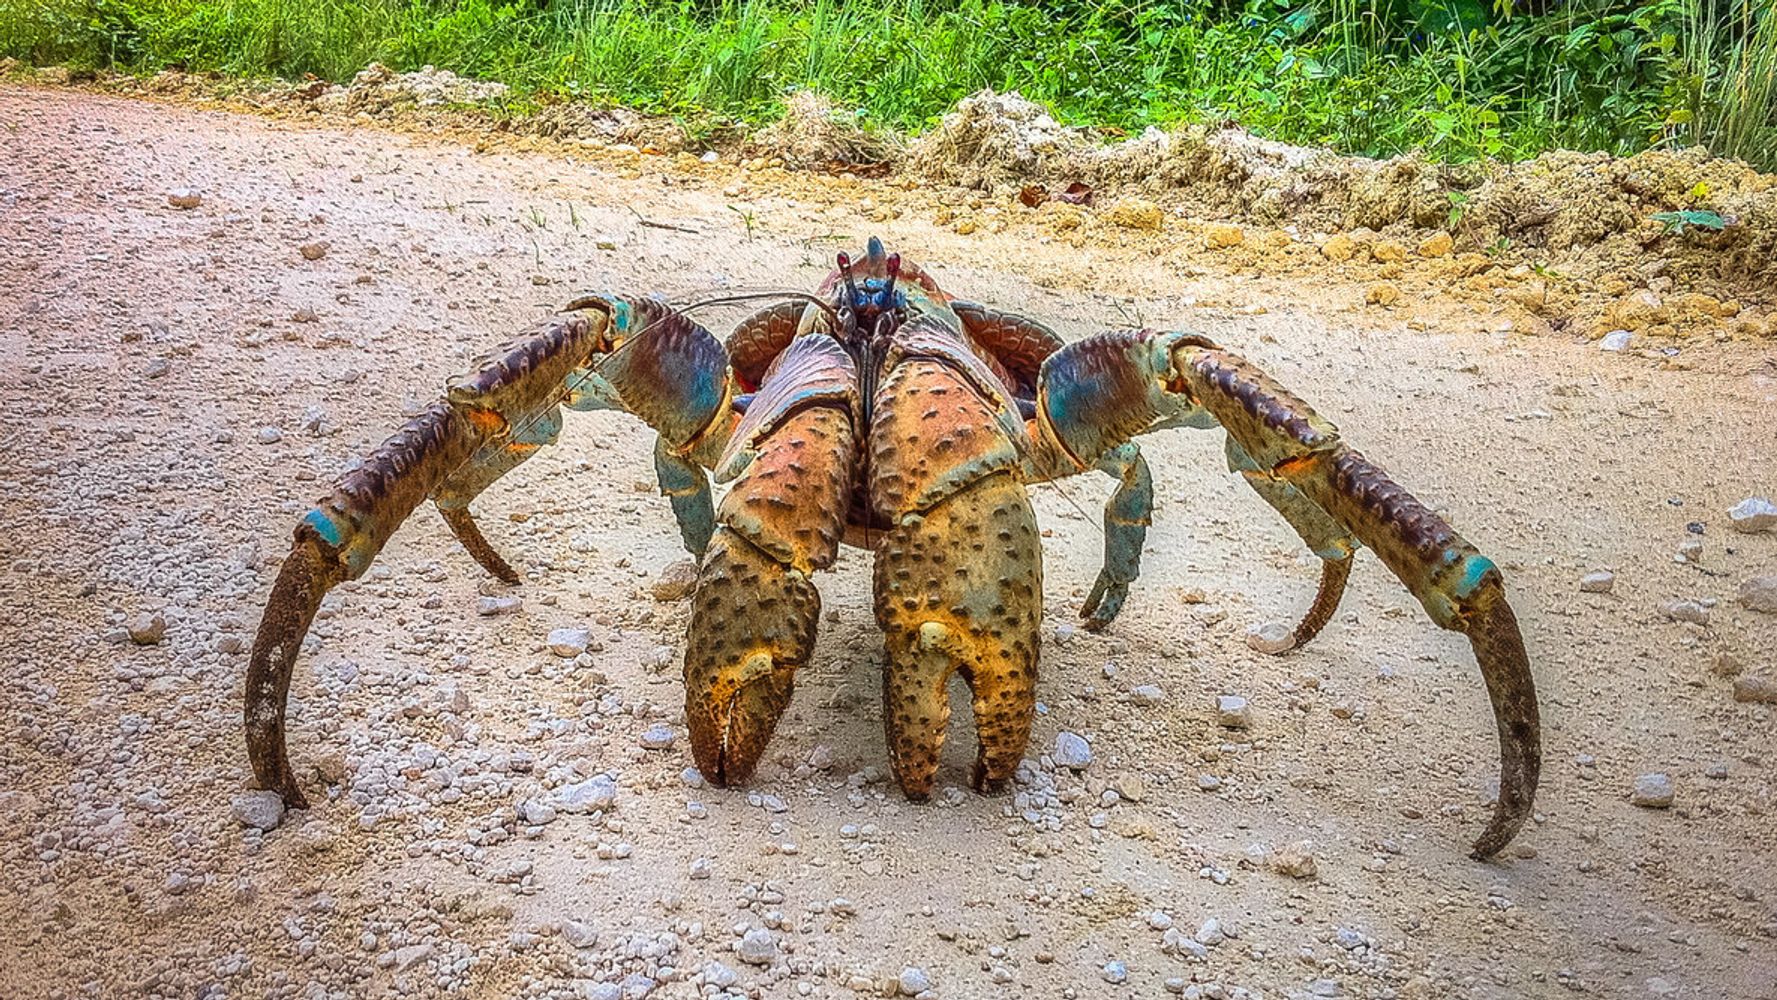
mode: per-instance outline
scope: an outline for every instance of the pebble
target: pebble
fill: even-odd
[[[156,379],[164,377],[170,373],[171,365],[168,359],[157,357],[149,361],[144,369],[144,375],[150,379]]]
[[[1640,775],[1635,779],[1631,796],[1631,804],[1642,807],[1662,809],[1669,808],[1674,802],[1674,789],[1670,776],[1664,773],[1654,772]]]
[[[1161,704],[1164,699],[1164,692],[1159,686],[1151,684],[1135,686],[1130,692],[1131,700],[1136,704],[1142,706],[1155,706]]]
[[[690,559],[681,559],[669,564],[662,569],[652,585],[651,592],[655,601],[669,602],[683,599],[691,595],[696,588],[698,577],[698,565]]]
[[[778,955],[778,943],[770,932],[763,928],[754,928],[746,932],[737,946],[737,953],[741,961],[755,965],[770,965]]]
[[[1205,920],[1199,927],[1193,936],[1194,940],[1207,947],[1211,947],[1221,944],[1226,938],[1219,921],[1213,917]]]
[[[1273,620],[1250,626],[1246,634],[1246,641],[1250,648],[1262,653],[1274,655],[1289,651],[1295,645],[1292,627],[1284,622]]]
[[[1698,538],[1687,538],[1679,544],[1674,557],[1676,562],[1683,563],[1697,564],[1701,562],[1704,550],[1704,542]]]
[[[203,199],[201,193],[189,187],[181,187],[167,191],[167,204],[174,208],[185,210],[195,209],[201,205]]]
[[[560,808],[572,812],[585,812],[609,809],[614,803],[616,795],[616,784],[612,778],[601,774],[576,783],[564,785],[556,791],[555,797]]]
[[[591,639],[590,629],[580,628],[558,628],[549,631],[547,643],[552,653],[561,658],[573,658],[586,651]]]
[[[1777,530],[1777,504],[1764,497],[1747,497],[1729,510],[1730,525],[1736,532],[1749,533]]]
[[[1620,329],[1609,332],[1599,340],[1599,350],[1607,352],[1623,352],[1629,348],[1633,339],[1633,334],[1629,331]]]
[[[1740,605],[1752,611],[1770,614],[1777,614],[1777,575],[1748,578],[1740,586],[1737,599]]]
[[[168,626],[165,619],[160,613],[144,613],[137,616],[129,625],[127,630],[130,640],[137,645],[153,645],[162,642]]]
[[[1063,767],[1076,771],[1083,770],[1090,765],[1092,758],[1090,744],[1083,737],[1068,731],[1057,732],[1053,759],[1057,767]]]
[[[1681,599],[1664,602],[1661,606],[1662,613],[1669,619],[1702,625],[1709,624],[1709,610],[1697,601]]]
[[[897,982],[901,993],[912,998],[934,988],[932,979],[926,969],[916,966],[905,966],[900,971]]]
[[[1232,248],[1244,242],[1245,236],[1243,228],[1237,225],[1225,223],[1213,223],[1205,227],[1203,234],[1203,242],[1206,249],[1216,250]]]
[[[1295,878],[1304,879],[1315,877],[1318,869],[1311,842],[1302,841],[1283,846],[1272,852],[1267,860],[1267,867],[1272,871]]]
[[[1234,695],[1219,695],[1216,700],[1217,723],[1225,728],[1241,730],[1248,728],[1251,722],[1249,705],[1245,697]]]
[[[1366,304],[1386,307],[1391,306],[1398,302],[1401,294],[1399,288],[1390,282],[1377,282],[1367,287],[1365,295]]]
[[[675,743],[676,735],[671,726],[665,723],[655,723],[642,733],[639,742],[644,749],[655,750],[663,750],[670,749]]]
[[[598,931],[591,923],[574,920],[565,920],[560,925],[560,933],[563,939],[571,946],[577,949],[586,949],[594,947],[598,940]]]
[[[546,825],[557,818],[557,811],[554,807],[543,801],[533,799],[521,802],[516,808],[516,812],[520,820],[528,825],[535,826]]]
[[[1202,791],[1209,792],[1215,791],[1221,787],[1222,783],[1221,779],[1214,774],[1200,774],[1197,781],[1198,786]]]
[[[702,975],[704,984],[714,986],[720,989],[726,989],[735,985],[739,979],[739,973],[734,969],[718,961],[711,960],[704,968]]]
[[[517,613],[522,607],[522,598],[515,595],[507,596],[484,596],[477,599],[476,606],[477,615],[486,616],[508,615]]]
[[[283,801],[275,791],[265,790],[254,790],[238,794],[231,800],[231,809],[233,816],[241,826],[268,832],[278,827],[284,817],[285,809]]]
[[[433,951],[433,945],[429,943],[421,943],[403,947],[395,950],[393,966],[398,970],[406,970],[429,957]]]
[[[1440,230],[1418,244],[1416,250],[1419,256],[1429,258],[1445,257],[1453,251],[1454,241],[1450,233]]]
[[[1579,586],[1580,591],[1588,593],[1610,593],[1614,586],[1614,573],[1607,571],[1596,571],[1587,574],[1580,579]]]
[[[713,864],[710,858],[700,857],[693,860],[689,866],[689,878],[701,880],[710,878],[713,872]]]
[[[1733,695],[1735,702],[1754,703],[1777,704],[1777,678],[1766,677],[1747,674],[1734,679]]]
[[[1112,960],[1104,964],[1101,971],[1101,975],[1106,982],[1115,985],[1124,984],[1128,978],[1127,964],[1119,960]]]
[[[327,254],[331,244],[327,241],[313,241],[299,246],[298,251],[303,258],[312,261],[318,260]]]
[[[273,444],[282,440],[283,434],[280,428],[273,426],[266,426],[260,428],[256,433],[256,440],[262,444]]]

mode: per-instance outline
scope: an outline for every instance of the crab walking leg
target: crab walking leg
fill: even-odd
[[[362,575],[392,534],[423,501],[433,498],[454,534],[482,567],[510,582],[519,576],[483,537],[467,508],[488,485],[559,436],[561,401],[577,409],[617,408],[636,413],[656,429],[678,457],[691,456],[701,447],[719,450],[730,427],[725,353],[710,334],[657,303],[592,296],[576,304],[582,313],[558,317],[483,357],[474,372],[450,382],[445,398],[432,404],[338,480],[334,490],[307,513],[296,529],[293,547],[276,580],[251,651],[243,716],[248,753],[259,787],[276,790],[291,808],[306,803],[285,748],[287,700],[294,663],[322,599],[333,586]]]
[[[1313,638],[1331,619],[1343,595],[1350,573],[1354,551],[1362,543],[1287,480],[1272,475],[1270,470],[1260,467],[1231,435],[1225,441],[1230,470],[1238,472],[1257,493],[1281,514],[1322,562],[1322,575],[1313,603],[1292,631],[1285,645],[1268,651],[1279,653],[1301,647]]]
[[[1341,441],[1335,427],[1246,361],[1212,346],[1181,341],[1172,351],[1172,370],[1192,398],[1217,419],[1261,473],[1289,485],[1365,545],[1408,587],[1438,626],[1465,634],[1470,640],[1494,709],[1501,759],[1500,791],[1493,816],[1472,850],[1477,859],[1493,855],[1513,838],[1530,813],[1540,772],[1540,719],[1534,684],[1522,638],[1496,566],[1384,472]]]
[[[796,340],[777,360],[734,435],[718,471],[724,479],[739,476],[718,510],[718,525],[699,573],[685,655],[686,716],[695,760],[704,777],[719,785],[738,784],[750,777],[792,695],[795,673],[808,662],[814,643],[821,601],[810,576],[836,558],[854,478],[856,390],[853,363],[830,337],[807,337]]]
[[[1019,471],[1019,449],[996,422],[994,407],[962,373],[935,359],[909,359],[895,368],[878,390],[870,439],[871,503],[893,524],[877,545],[875,561],[876,616],[885,634],[884,717],[892,768],[900,787],[913,800],[927,799],[933,787],[950,712],[947,680],[959,671],[970,687],[979,744],[972,779],[977,789],[993,788],[1010,778],[1026,749],[1034,713],[1041,600],[1041,540]]]
[[[1044,360],[1032,432],[1041,479],[1085,470],[1136,435],[1168,428],[1226,429],[1230,465],[1282,514],[1324,561],[1321,585],[1313,606],[1292,634],[1293,643],[1305,642],[1330,618],[1342,594],[1354,547],[1368,545],[1421,602],[1436,625],[1468,636],[1493,706],[1501,758],[1500,795],[1493,816],[1473,848],[1477,858],[1492,855],[1510,841],[1530,813],[1540,772],[1540,724],[1533,675],[1498,569],[1442,520],[1343,442],[1336,428],[1265,374],[1198,334],[1144,330],[1112,330],[1069,345]]]
[[[289,807],[300,808],[306,804],[285,750],[286,703],[293,665],[322,598],[334,585],[362,574],[400,523],[486,440],[487,432],[465,413],[440,400],[412,420],[368,456],[361,466],[343,475],[333,492],[307,514],[295,531],[294,545],[276,580],[250,654],[244,711],[247,750],[259,787],[277,791]]]

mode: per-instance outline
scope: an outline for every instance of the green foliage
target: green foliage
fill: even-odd
[[[0,52],[39,63],[64,62],[150,71],[165,67],[344,80],[373,58],[405,70],[426,64],[512,84],[522,93],[579,96],[705,119],[766,120],[791,89],[814,86],[880,124],[924,128],[959,98],[983,87],[1015,89],[1054,108],[1062,120],[1120,130],[1230,117],[1270,137],[1377,156],[1418,149],[1435,158],[1525,157],[1555,146],[1627,152],[1664,142],[1699,141],[1770,164],[1777,153],[1777,23],[1769,0],[1520,0],[590,0],[0,0]]]

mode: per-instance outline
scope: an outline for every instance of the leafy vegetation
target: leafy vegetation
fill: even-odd
[[[959,98],[982,87],[1015,89],[1054,108],[1062,120],[1117,130],[1230,117],[1270,137],[1378,156],[1418,148],[1437,158],[1525,157],[1555,146],[1621,152],[1691,141],[1777,167],[1777,17],[1769,0],[1108,0],[139,0],[0,0],[0,53],[27,60],[148,71],[168,68],[345,80],[372,59],[406,70],[430,63],[468,76],[505,81],[527,96],[589,98],[699,119],[759,122],[775,115],[789,90],[813,86],[873,121],[906,129],[924,128]]]

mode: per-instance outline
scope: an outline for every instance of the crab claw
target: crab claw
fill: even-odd
[[[318,537],[307,524],[298,529],[294,548],[281,566],[250,654],[244,720],[248,753],[259,787],[278,792],[289,808],[303,808],[307,805],[287,756],[285,731],[286,703],[293,666],[303,639],[326,592],[343,578],[338,550]]]
[[[792,695],[795,673],[812,652],[820,604],[818,593],[807,577],[778,563],[736,533],[724,528],[717,534],[700,573],[684,669],[687,721],[696,765],[706,778],[720,787],[742,783],[751,776]]]

